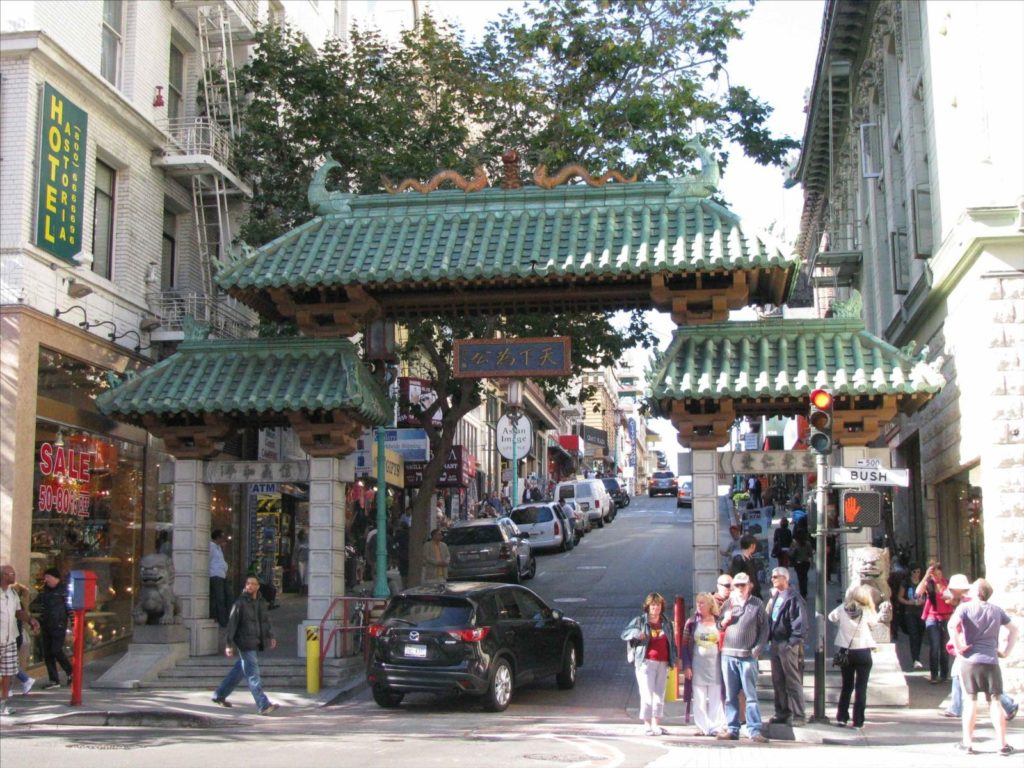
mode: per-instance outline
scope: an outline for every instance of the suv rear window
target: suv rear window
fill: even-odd
[[[516,509],[512,511],[511,518],[517,525],[532,525],[538,523],[551,522],[553,515],[551,509],[546,506],[530,506]]]
[[[451,528],[446,532],[445,540],[448,545],[486,544],[504,542],[499,525],[487,525],[485,526],[472,526]]]
[[[672,479],[676,476],[670,471],[656,471],[653,475],[654,478],[665,479]]]
[[[393,599],[381,619],[384,623],[389,619],[398,619],[421,628],[444,628],[469,626],[473,611],[473,606],[468,600],[456,598],[427,596],[406,596]]]

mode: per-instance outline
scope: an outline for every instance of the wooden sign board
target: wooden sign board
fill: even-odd
[[[461,340],[454,341],[454,378],[532,378],[569,376],[571,364],[571,337],[545,337],[541,338]]]

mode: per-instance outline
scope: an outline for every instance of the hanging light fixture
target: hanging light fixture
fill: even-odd
[[[163,86],[157,85],[155,88],[155,95],[152,103],[153,107],[159,108],[165,106],[165,100],[162,93]]]
[[[55,439],[53,445],[56,447],[64,447],[64,436],[62,428],[58,427]]]

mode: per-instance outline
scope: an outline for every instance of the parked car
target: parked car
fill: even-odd
[[[578,667],[583,665],[584,647],[581,625],[549,606],[533,592],[520,586],[468,582],[416,587],[392,596],[379,620],[368,628],[369,644],[366,674],[374,699],[384,709],[398,706],[407,692],[424,692],[478,696],[487,711],[504,711],[519,686],[553,675],[560,689],[574,688]]]
[[[523,534],[511,519],[503,517],[458,522],[445,533],[445,541],[450,551],[449,580],[475,580],[496,578],[517,583],[522,579],[532,578],[536,572],[536,562],[527,533]]]
[[[689,506],[692,507],[693,500],[692,489],[692,481],[684,481],[678,484],[677,501],[677,507]]]
[[[618,509],[624,508],[630,504],[630,498],[624,482],[616,478],[603,478],[602,481],[606,490],[611,497]]]
[[[591,521],[596,523],[599,528],[614,518],[617,509],[601,481],[594,479],[577,481],[568,481],[557,484],[555,492],[555,499],[561,501],[568,499],[574,500],[582,511],[586,513]]]
[[[657,495],[665,495],[676,496],[678,488],[676,475],[672,471],[666,470],[657,470],[651,476],[648,487],[648,495],[652,498]]]
[[[509,517],[516,524],[520,531],[529,535],[531,549],[535,550],[545,548],[556,548],[563,552],[574,547],[574,532],[570,526],[560,505],[554,502],[523,503],[513,508]]]

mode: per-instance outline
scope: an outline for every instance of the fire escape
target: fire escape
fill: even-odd
[[[201,114],[186,107],[186,115],[167,120],[164,127],[168,137],[161,154],[152,161],[191,190],[194,235],[199,277],[191,286],[165,291],[153,284],[146,298],[162,326],[152,336],[157,341],[175,341],[183,338],[185,326],[191,321],[208,325],[213,336],[232,338],[252,335],[257,320],[252,312],[216,289],[213,279],[220,264],[232,257],[232,212],[237,213],[240,203],[252,195],[251,187],[239,176],[232,162],[232,145],[240,130],[235,58],[237,48],[253,42],[258,10],[257,0],[172,0],[175,9],[185,13],[195,25],[200,69]]]

